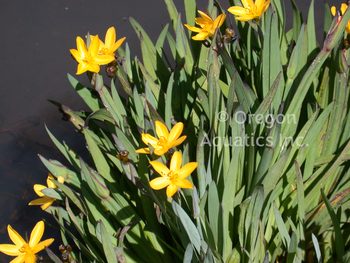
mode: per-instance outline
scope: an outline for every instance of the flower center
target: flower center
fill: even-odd
[[[31,253],[32,251],[31,247],[27,244],[24,244],[20,249],[19,247],[19,251],[22,253]]]
[[[161,147],[165,147],[167,143],[167,139],[163,136],[161,136],[158,141],[157,144],[157,145]]]
[[[102,48],[99,50],[99,54],[104,55],[108,55],[109,53],[109,49],[107,48]]]
[[[170,181],[172,181],[176,179],[178,175],[176,175],[178,174],[173,171],[170,171],[167,175]]]
[[[84,60],[83,58],[84,63],[89,64],[90,64],[90,62],[92,59],[92,57],[90,53],[89,53],[85,55]]]

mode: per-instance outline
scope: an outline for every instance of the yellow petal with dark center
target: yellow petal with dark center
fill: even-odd
[[[33,253],[35,254],[42,250],[46,247],[50,246],[54,241],[54,239],[52,238],[48,239],[47,239],[41,242],[34,247],[36,248],[33,248]]]
[[[161,175],[163,177],[167,177],[167,176],[170,171],[165,165],[159,162],[155,161],[150,161],[149,163],[151,164],[155,171]]]
[[[192,37],[192,39],[198,41],[202,41],[206,40],[207,36],[208,38],[209,33],[207,32],[202,32],[198,34],[197,35]]]
[[[9,262],[10,263],[24,263],[25,261],[26,254],[22,254],[16,257],[16,258]]]
[[[149,134],[142,133],[141,137],[143,142],[147,145],[150,144],[152,145],[157,144],[158,140],[159,139],[157,139],[151,135]]]
[[[212,24],[213,22],[213,21],[210,16],[209,16],[203,12],[199,10],[198,11],[198,12],[206,22]]]
[[[47,188],[46,186],[38,184],[35,184],[33,187],[34,190],[39,197],[44,197],[45,195],[40,191]]]
[[[172,197],[177,191],[177,187],[176,185],[171,183],[167,188],[166,190],[166,194],[168,197]]]
[[[225,14],[222,14],[218,16],[215,20],[213,26],[214,29],[219,28],[220,28],[223,23],[224,23],[226,16]]]
[[[105,37],[105,44],[104,42],[106,49],[107,47],[110,51],[111,50],[116,40],[116,32],[114,27],[110,27],[107,31]]]
[[[190,175],[193,171],[197,168],[198,164],[197,162],[191,162],[189,163],[184,166],[179,170],[177,171],[178,177],[178,178],[183,179]]]
[[[76,38],[77,49],[79,53],[79,57],[84,58],[85,56],[88,52],[86,45],[83,39],[79,37]]]
[[[146,154],[150,154],[150,152],[149,148],[142,148],[135,151],[137,153]]]
[[[336,7],[334,6],[331,7],[331,12],[334,17],[336,14]]]
[[[11,240],[17,247],[21,247],[25,244],[27,243],[25,241],[9,224],[7,228],[9,236]]]
[[[182,122],[178,122],[171,130],[169,135],[168,138],[168,142],[169,144],[176,140],[177,139],[178,139],[181,134],[183,130],[183,124]]]
[[[193,189],[193,186],[191,182],[185,179],[176,179],[174,182],[174,184],[178,186],[178,187],[185,188]]]
[[[201,29],[197,27],[192,27],[187,24],[184,24],[184,26],[185,26],[190,30],[194,32],[201,32]]]
[[[233,6],[229,8],[228,11],[233,14],[236,15],[242,15],[240,16],[246,15],[246,11],[245,8],[237,6]]]
[[[169,134],[167,127],[162,123],[160,121],[156,121],[155,123],[156,133],[158,137],[159,138],[163,137],[168,138]]]
[[[168,186],[170,184],[170,180],[166,178],[162,177],[159,177],[154,179],[149,182],[151,188],[155,190],[159,190],[164,188]]]
[[[124,37],[120,39],[115,43],[114,44],[112,48],[111,47],[111,52],[114,52],[119,48],[126,38],[127,37]]]
[[[19,247],[15,246],[17,245],[7,244],[1,244],[0,247],[0,252],[1,252],[7,255],[12,256],[17,256],[23,254],[19,251]]]
[[[180,170],[182,162],[182,156],[180,152],[176,151],[173,155],[171,159],[170,166],[170,170],[175,172],[179,170]]]
[[[45,226],[43,221],[39,221],[35,226],[32,231],[30,237],[29,243],[28,243],[31,248],[35,247],[39,242],[42,237],[44,230]]]
[[[90,43],[88,51],[93,57],[97,56],[99,50],[100,42],[98,35],[96,35],[92,40]]]

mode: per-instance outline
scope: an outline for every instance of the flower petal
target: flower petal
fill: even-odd
[[[150,149],[148,148],[142,148],[135,151],[137,153],[146,154],[150,154]]]
[[[150,144],[152,145],[157,144],[158,140],[159,139],[157,139],[151,135],[149,134],[142,133],[141,137],[143,142],[147,145]]]
[[[197,162],[191,162],[185,165],[179,170],[177,171],[178,177],[179,178],[183,179],[190,175],[193,171],[197,168],[198,164]]]
[[[104,65],[108,64],[116,59],[114,58],[116,57],[109,55],[97,55],[99,56],[94,56],[92,60],[93,63],[100,65]]]
[[[88,51],[93,57],[97,56],[99,49],[100,44],[100,40],[97,34],[92,40],[90,43]]]
[[[28,243],[30,247],[34,248],[39,242],[42,237],[44,230],[45,226],[43,221],[39,221],[35,226],[32,231],[30,237],[29,243]]]
[[[26,254],[22,254],[21,252],[21,255],[20,255],[8,263],[24,263],[25,261]]]
[[[206,40],[207,36],[208,38],[209,33],[207,32],[202,32],[198,34],[197,35],[192,37],[192,39],[198,41],[202,41]]]
[[[114,44],[110,51],[113,52],[114,52],[119,48],[126,38],[127,37],[124,37],[120,39],[115,43]]]
[[[168,197],[172,197],[177,191],[177,186],[175,184],[171,183],[171,185],[170,183],[166,190],[166,194]]]
[[[85,56],[88,52],[86,45],[84,41],[81,37],[77,37],[76,39],[77,49],[79,53],[79,57],[84,58]]]
[[[210,16],[209,16],[205,13],[199,10],[198,11],[198,12],[207,23],[212,24],[213,22],[213,21]]]
[[[174,184],[178,186],[178,187],[185,188],[193,189],[193,186],[191,182],[185,179],[178,179],[174,181]]]
[[[26,253],[25,256],[25,261],[23,262],[28,263],[36,263],[36,257],[34,253]]]
[[[114,27],[110,27],[107,31],[105,37],[105,44],[104,42],[106,49],[107,47],[110,51],[113,46],[116,40],[116,31]]]
[[[56,200],[52,198],[51,197],[51,201],[47,202],[40,207],[42,208],[40,209],[45,210],[52,205],[52,203]]]
[[[336,7],[334,6],[331,7],[331,12],[334,17],[336,14]]]
[[[47,188],[46,186],[38,184],[35,184],[33,187],[34,190],[39,197],[44,197],[45,195],[40,191]]]
[[[47,184],[48,188],[57,188],[57,186],[50,180],[55,180],[55,179],[50,173],[47,179]]]
[[[178,139],[173,142],[169,148],[175,147],[183,143],[183,141],[188,137],[184,135],[185,136],[182,136]]]
[[[215,20],[213,25],[213,29],[220,28],[223,23],[224,23],[226,16],[225,14],[222,14],[218,16]]]
[[[7,228],[9,236],[12,241],[17,247],[21,247],[25,244],[27,243],[25,241],[9,224]]]
[[[81,57],[81,55],[78,50],[74,49],[70,49],[70,52],[71,54],[78,63],[82,63],[83,57]]]
[[[170,180],[168,178],[160,177],[159,177],[154,179],[149,182],[151,188],[155,190],[159,190],[164,188],[168,186],[170,184]]]
[[[184,26],[185,26],[190,30],[194,32],[201,32],[201,29],[197,27],[192,27],[187,24],[184,24]]]
[[[348,6],[346,5],[348,4],[342,3],[341,6],[340,11],[341,9],[341,15],[345,15],[344,14],[346,11]]]
[[[49,202],[53,203],[54,199],[49,197],[42,197],[44,198],[39,198],[31,201],[29,204],[30,205],[43,205]]]
[[[182,162],[182,156],[180,152],[176,151],[173,155],[171,159],[170,166],[170,170],[176,172],[178,170],[180,170]]]
[[[168,144],[170,144],[177,139],[178,139],[181,134],[183,130],[184,125],[183,124],[182,122],[178,122],[171,130],[169,135],[168,138]],[[197,37],[199,35],[198,33]]]
[[[159,138],[163,137],[168,138],[169,134],[167,127],[161,122],[160,121],[156,121],[155,123],[156,133],[158,137]]]
[[[87,66],[87,70],[91,72],[97,73],[101,70],[100,69],[99,65],[95,64],[88,64]]]
[[[231,13],[235,15],[239,15],[242,16],[246,15],[246,11],[245,8],[237,6],[233,6],[231,7],[227,10]]]
[[[153,169],[163,177],[167,177],[168,173],[169,175],[170,170],[163,164],[159,162],[155,161],[150,161],[149,163],[152,165]]]
[[[245,8],[253,9],[256,5],[255,4],[252,0],[241,0],[242,3]]]
[[[48,239],[47,239],[43,241],[36,245],[33,249],[33,253],[35,254],[42,250],[46,247],[50,246],[53,243],[54,239],[52,238]]]
[[[23,254],[19,251],[19,247],[15,246],[17,245],[7,244],[1,244],[0,247],[0,252],[1,252],[7,255],[12,256],[17,256]]]
[[[78,63],[78,66],[76,74],[79,75],[87,71],[88,69],[88,64],[84,63],[80,63],[79,65]]]
[[[169,149],[170,148],[162,147],[158,147],[160,148],[155,148],[153,153],[159,156],[160,156],[166,153]]]

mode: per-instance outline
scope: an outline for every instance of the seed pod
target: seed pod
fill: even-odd
[[[230,28],[226,28],[225,33],[227,35],[231,37],[234,35],[234,30]]]

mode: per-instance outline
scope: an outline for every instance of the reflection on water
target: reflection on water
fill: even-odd
[[[155,42],[164,25],[169,22],[167,10],[162,0],[138,0],[124,1],[106,0],[97,2],[92,0],[77,1],[30,0],[26,1],[3,1],[0,13],[0,29],[3,41],[0,53],[2,63],[6,62],[1,71],[0,124],[0,243],[11,243],[8,237],[6,228],[9,223],[23,236],[34,227],[36,222],[44,218],[55,224],[39,207],[26,205],[37,197],[32,188],[35,183],[45,184],[48,172],[37,157],[37,153],[49,159],[56,159],[65,164],[64,158],[52,143],[45,131],[44,122],[59,140],[63,140],[79,154],[86,155],[84,140],[75,132],[72,125],[61,120],[62,116],[54,106],[46,101],[50,99],[60,102],[76,110],[84,109],[85,105],[67,81],[66,73],[75,74],[77,63],[70,57],[69,48],[75,48],[75,36],[84,36],[88,30],[93,34],[98,34],[103,38],[108,27],[115,25],[118,39],[125,36],[133,55],[140,55],[139,41],[126,17],[131,15],[142,25],[151,38]],[[323,33],[323,1],[316,0],[316,28],[320,40]],[[307,14],[310,1],[295,0],[303,15]],[[59,238],[57,230],[47,226],[44,238],[53,237]],[[287,19],[291,20],[292,15],[289,1],[286,1],[287,9]],[[199,9],[204,10],[207,0],[197,1]],[[183,0],[173,0],[179,9],[183,9]],[[10,258],[0,253],[0,262],[8,262]],[[340,6],[341,0],[332,0],[332,5]],[[228,1],[220,1],[224,9],[229,6]],[[86,76],[77,76],[79,80],[86,84]],[[58,240],[51,248],[55,251],[59,244]],[[291,29],[291,21],[286,26]]]

